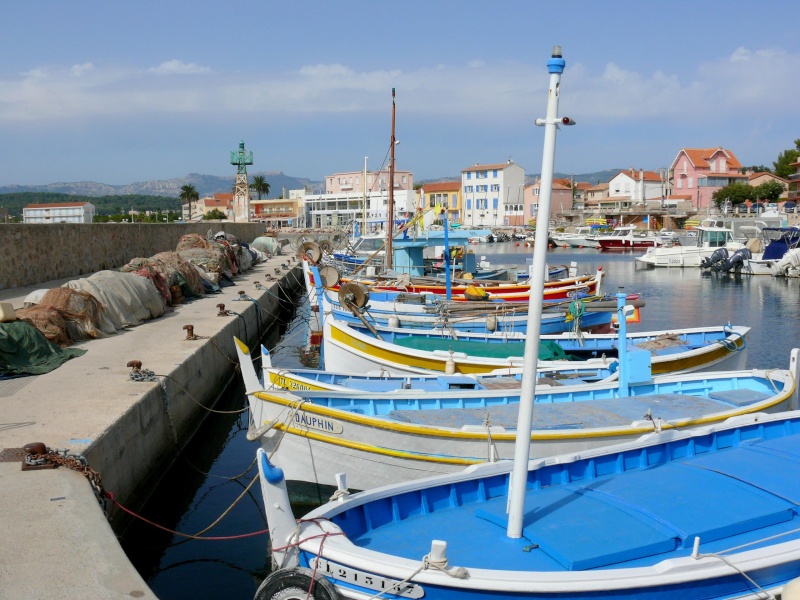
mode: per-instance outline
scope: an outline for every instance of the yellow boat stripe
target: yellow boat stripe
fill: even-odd
[[[380,345],[364,342],[342,329],[331,326],[331,339],[343,345],[357,350],[384,364],[388,362],[435,371],[445,371],[447,358],[434,358],[428,353],[421,356],[391,348],[403,349],[390,344]],[[678,359],[675,355],[670,355],[653,358],[651,366],[652,375],[659,375],[699,369],[741,349],[745,343],[743,337],[737,337],[735,342],[737,350],[733,350],[721,344],[712,350],[710,345],[704,352]],[[499,369],[521,366],[522,357],[517,357],[517,362],[503,361],[475,363],[461,361],[455,357],[455,372],[463,374],[480,374]]]
[[[424,454],[390,449],[341,438],[332,437],[309,430],[300,429],[293,427],[286,427],[283,423],[274,425],[276,429],[299,436],[337,446],[378,455],[436,463],[465,466],[487,462],[484,460],[440,455]]]

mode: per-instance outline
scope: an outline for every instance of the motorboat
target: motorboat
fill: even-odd
[[[700,267],[703,261],[710,258],[714,252],[724,247],[728,253],[733,253],[746,245],[734,239],[733,231],[729,228],[718,226],[713,221],[702,223],[697,227],[693,245],[683,245],[683,242],[668,244],[649,248],[645,254],[636,258],[637,263],[649,267]]]
[[[597,240],[597,236],[592,233],[592,228],[587,226],[578,226],[573,231],[564,234],[561,241],[564,245],[575,248],[595,248],[599,247]]]
[[[602,235],[597,237],[597,242],[602,250],[623,250],[647,248],[659,246],[662,244],[657,232],[650,230],[641,230],[633,225],[623,225],[614,228],[610,235]]]

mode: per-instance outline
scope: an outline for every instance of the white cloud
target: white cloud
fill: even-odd
[[[71,76],[79,77],[93,70],[95,66],[90,62],[79,65],[73,65],[70,70]]]
[[[406,115],[434,116],[467,122],[473,118],[508,123],[528,123],[545,111],[544,98],[549,81],[543,65],[513,61],[497,62],[472,61],[458,65],[436,63],[413,70],[384,70],[360,71],[344,64],[311,64],[291,72],[221,72],[175,59],[151,68],[100,66],[88,62],[67,67],[41,66],[13,77],[0,78],[0,122],[89,118],[103,115],[132,117],[177,114],[202,116],[247,113],[266,117],[297,114],[388,113],[391,87],[397,88],[398,104]],[[568,63],[562,82],[561,111],[586,121],[645,120],[712,120],[757,114],[761,111],[793,111],[796,73],[800,70],[800,55],[770,49],[752,51],[742,47],[719,59],[698,64],[688,77],[668,64],[648,74],[612,62],[594,72],[581,63]],[[202,78],[186,78],[185,74],[205,74]]]
[[[161,63],[159,66],[146,69],[150,73],[161,75],[188,74],[204,74],[212,72],[210,68],[200,66],[195,63],[185,63],[176,59]]]

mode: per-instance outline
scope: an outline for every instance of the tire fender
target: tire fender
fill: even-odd
[[[254,600],[339,600],[339,595],[331,582],[319,573],[315,577],[312,570],[304,567],[296,567],[289,569],[281,569],[273,572],[262,582],[257,591]],[[309,595],[309,590],[312,586],[313,581],[313,588]]]

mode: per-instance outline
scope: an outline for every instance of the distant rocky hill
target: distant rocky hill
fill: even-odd
[[[235,176],[217,176],[191,173],[185,177],[165,180],[142,181],[124,185],[113,185],[95,182],[63,182],[40,185],[18,186],[0,186],[0,194],[31,192],[49,192],[84,196],[145,195],[179,197],[182,185],[194,185],[201,197],[221,193],[231,193],[235,182]],[[270,186],[270,192],[267,198],[279,198],[285,189],[288,196],[289,190],[302,189],[307,186],[314,192],[319,192],[324,184],[307,179],[289,176],[281,172],[254,172],[248,174],[251,181],[253,175],[263,175]]]

